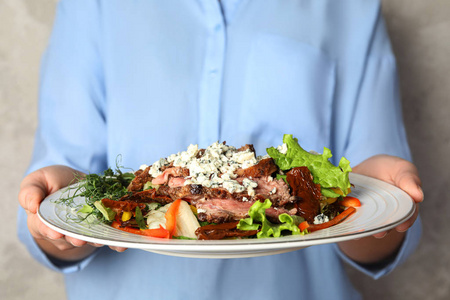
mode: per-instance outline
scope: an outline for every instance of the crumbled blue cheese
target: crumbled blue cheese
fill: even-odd
[[[285,154],[287,153],[287,145],[288,144],[284,143],[283,144],[279,146],[276,148],[280,153]]]
[[[247,190],[248,195],[251,196],[255,196],[255,193],[254,189],[259,185],[256,182],[251,180],[247,178],[244,178],[243,181],[243,185]]]
[[[254,196],[254,190],[257,186],[256,182],[249,183],[242,185],[236,180],[237,176],[234,172],[239,169],[244,169],[256,165],[261,159],[268,158],[264,156],[256,158],[254,153],[249,149],[242,151],[237,151],[235,147],[222,144],[217,142],[206,148],[202,156],[197,158],[198,150],[198,145],[190,145],[187,150],[179,153],[170,155],[167,159],[160,159],[152,165],[149,172],[152,177],[156,177],[161,174],[160,168],[171,163],[176,167],[189,168],[190,176],[186,178],[185,185],[192,184],[200,184],[207,187],[223,187],[232,193],[237,192],[242,192],[247,189],[250,195]]]
[[[255,188],[259,185],[256,182],[251,180],[247,178],[244,178],[243,181],[243,186],[247,188],[250,187]]]
[[[155,178],[161,174],[162,174],[162,171],[160,169],[161,167],[169,164],[169,162],[164,158],[160,158],[159,160],[154,163],[150,169],[149,174],[153,177]]]
[[[327,216],[323,214],[318,214],[320,215],[315,216],[314,220],[314,224],[321,224],[329,221],[329,220],[328,216]]]
[[[272,195],[276,193],[277,190],[275,186],[269,193]]]
[[[240,183],[234,180],[223,181],[222,187],[226,189],[231,193],[239,193],[244,191],[245,189],[242,185],[238,184]]]

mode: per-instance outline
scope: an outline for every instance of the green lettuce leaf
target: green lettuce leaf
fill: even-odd
[[[248,213],[250,217],[240,220],[237,228],[241,230],[258,230],[261,226],[261,230],[257,234],[257,238],[280,237],[283,231],[290,231],[292,235],[301,234],[297,222],[302,221],[297,218],[295,220],[287,214],[281,214],[279,217],[281,224],[274,224],[267,220],[265,212],[267,208],[270,208],[272,204],[270,200],[266,199],[264,203],[257,201],[251,206]]]
[[[341,195],[337,193],[330,189],[324,188],[322,188],[321,191],[322,195],[329,198],[336,198],[341,197]]]
[[[329,160],[332,156],[330,149],[324,147],[323,154],[313,154],[305,150],[299,145],[298,140],[289,134],[284,134],[283,141],[287,146],[287,154],[280,153],[275,147],[268,148],[267,152],[274,160],[281,170],[289,170],[295,167],[307,166],[314,178],[314,183],[321,185],[322,189],[327,189],[326,193],[330,194],[331,193],[338,194],[328,189],[333,188],[340,188],[344,196],[347,195],[347,192],[351,185],[349,179],[349,172],[351,172],[350,162],[344,157],[341,158],[338,166],[334,166]]]

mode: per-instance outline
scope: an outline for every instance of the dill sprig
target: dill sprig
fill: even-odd
[[[110,168],[99,174],[89,174],[82,176],[76,176],[75,180],[77,183],[69,186],[66,191],[62,195],[56,202],[72,208],[80,208],[80,205],[75,204],[74,199],[78,197],[85,197],[85,205],[91,206],[92,210],[89,214],[79,215],[81,222],[91,215],[94,215],[99,220],[103,222],[107,222],[100,211],[95,207],[94,203],[105,198],[116,200],[130,193],[127,188],[130,183],[135,177],[133,173],[122,172],[118,166],[115,171]]]

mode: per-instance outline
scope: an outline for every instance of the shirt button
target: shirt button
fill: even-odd
[[[214,29],[216,32],[221,31],[222,27],[222,24],[217,24],[214,28]]]
[[[209,72],[210,76],[215,77],[217,75],[218,71],[217,69],[211,69]]]

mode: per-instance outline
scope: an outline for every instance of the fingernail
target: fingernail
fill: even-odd
[[[409,228],[404,228],[406,229],[396,229],[398,233],[399,232],[402,233],[407,231]]]
[[[379,235],[375,236],[375,238],[380,239],[384,238],[387,234],[387,232],[384,232],[382,236],[377,236]]]

